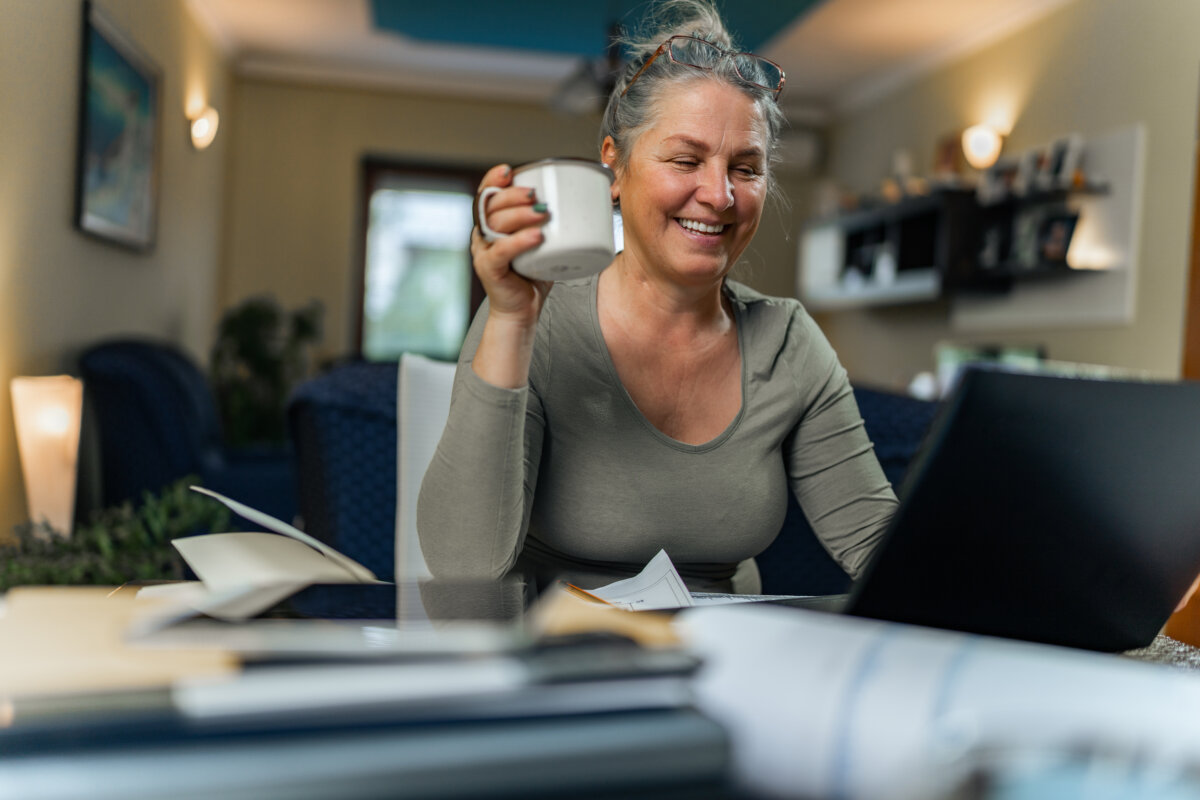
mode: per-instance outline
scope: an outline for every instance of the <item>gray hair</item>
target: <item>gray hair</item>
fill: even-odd
[[[649,11],[639,31],[624,33],[618,42],[630,56],[610,95],[601,123],[599,141],[602,146],[606,137],[612,137],[618,154],[617,168],[624,167],[636,139],[656,121],[657,102],[668,88],[700,80],[715,80],[736,87],[754,101],[765,123],[767,142],[766,162],[769,194],[776,197],[778,192],[771,166],[777,159],[779,137],[786,120],[770,91],[748,84],[740,78],[730,59],[723,59],[710,72],[675,63],[664,55],[658,58],[630,85],[631,80],[665,40],[678,34],[701,38],[726,50],[738,50],[737,46],[711,0],[662,0]]]

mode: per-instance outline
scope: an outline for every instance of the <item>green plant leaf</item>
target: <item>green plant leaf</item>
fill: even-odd
[[[0,548],[0,592],[22,585],[118,585],[131,580],[180,579],[184,574],[182,561],[171,542],[174,538],[201,533],[228,531],[231,517],[227,509],[219,503],[190,491],[187,486],[200,482],[193,475],[167,487],[157,494],[148,494],[137,508],[128,503],[97,512],[88,523],[78,526],[72,538],[42,538],[46,532],[45,526],[23,523],[15,527],[15,541]]]

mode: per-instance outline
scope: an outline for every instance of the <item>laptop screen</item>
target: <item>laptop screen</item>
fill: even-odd
[[[901,503],[871,563],[849,600],[848,613],[879,619],[1112,652],[1150,643],[1200,569],[1200,384],[1108,381],[971,369],[966,372],[931,427],[900,488]]]

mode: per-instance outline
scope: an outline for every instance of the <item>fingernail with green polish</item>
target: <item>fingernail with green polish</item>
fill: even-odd
[[[537,213],[546,213],[548,209],[546,203],[539,202],[533,206],[533,210]]]

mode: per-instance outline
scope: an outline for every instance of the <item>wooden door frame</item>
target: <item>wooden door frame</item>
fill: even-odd
[[[1186,379],[1200,379],[1200,140],[1197,140],[1194,157],[1193,204],[1192,204],[1188,283],[1184,330],[1182,376]]]
[[[1191,223],[1187,298],[1185,312],[1182,369],[1182,378],[1193,380],[1200,379],[1200,136],[1197,137],[1194,154],[1193,197]],[[1164,629],[1167,635],[1194,646],[1200,646],[1200,592],[1196,592],[1186,606],[1172,615]]]

